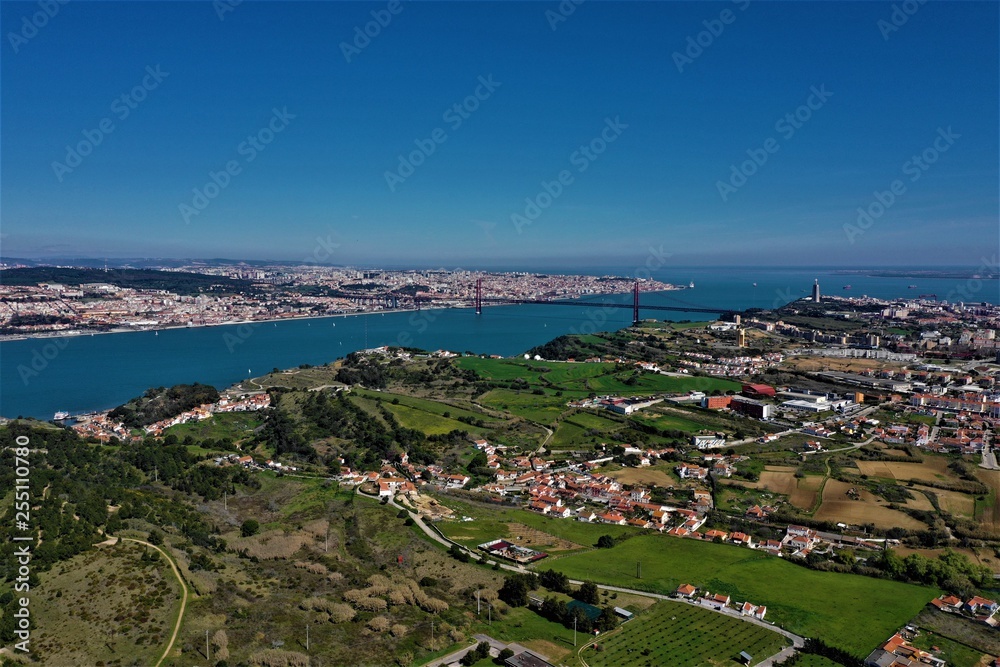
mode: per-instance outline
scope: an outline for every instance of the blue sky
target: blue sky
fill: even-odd
[[[244,1],[219,17],[218,3],[67,3],[34,32],[23,23],[40,11],[38,3],[2,3],[0,190],[4,257],[196,257],[321,259],[330,263],[456,266],[604,266],[636,262],[662,246],[677,264],[975,264],[998,247],[998,3],[929,2],[907,16],[880,2],[583,3],[557,23],[558,3],[404,3],[391,15],[389,3],[288,3]],[[373,20],[373,10],[389,23],[345,57],[343,45]],[[416,151],[412,173],[399,162]],[[66,155],[81,144],[85,157]],[[934,164],[912,162],[922,154]]]

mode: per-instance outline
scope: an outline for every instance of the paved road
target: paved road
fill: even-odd
[[[485,641],[489,643],[491,647],[491,656],[496,657],[504,648],[509,648],[513,651],[515,655],[525,650],[527,648],[515,642],[507,643],[484,634],[475,634],[473,637],[473,643],[469,646],[455,651],[447,655],[425,664],[421,667],[440,667],[444,665],[449,665],[456,664],[470,651],[475,649],[479,643]]]

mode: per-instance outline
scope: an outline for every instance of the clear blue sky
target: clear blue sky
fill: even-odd
[[[893,4],[877,2],[584,3],[552,30],[559,3],[407,3],[348,63],[341,47],[389,3],[259,3],[247,0],[220,18],[212,3],[67,3],[34,34],[22,21],[39,11],[37,3],[3,2],[2,21],[2,252],[5,257],[195,257],[325,259],[330,263],[465,266],[612,265],[639,261],[661,245],[678,264],[975,264],[998,247],[998,3],[928,2],[891,32]],[[510,219],[564,169],[572,179],[529,226]],[[240,170],[196,216],[181,211],[229,160]],[[246,139],[271,124],[274,107],[295,115],[252,160]],[[403,182],[386,183],[402,155],[416,150],[415,139],[436,148]],[[882,215],[857,228],[858,206],[869,208],[898,179],[903,189]],[[831,93],[797,129],[775,124],[823,88]],[[768,159],[736,189],[719,191],[750,150]],[[463,119],[444,113],[476,92],[480,77],[500,83]],[[678,71],[674,56],[706,30],[705,21],[722,34],[699,36],[707,45]],[[65,146],[86,143],[85,130],[102,141],[69,172]],[[602,134],[613,139],[593,161],[573,153]],[[148,87],[131,109],[118,99],[145,81]],[[926,150],[937,160],[923,169],[907,161]],[[628,127],[605,131],[609,117]],[[100,132],[101,119],[109,119],[114,131]]]

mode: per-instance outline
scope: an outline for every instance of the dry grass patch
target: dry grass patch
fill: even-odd
[[[922,463],[911,463],[880,461],[856,461],[857,466],[862,474],[875,477],[903,480],[913,479],[933,482],[950,481],[960,481],[958,477],[948,469],[948,460],[938,457],[926,457]]]
[[[976,473],[978,478],[992,489],[995,497],[1000,498],[1000,471],[979,469]],[[980,520],[984,525],[992,527],[995,530],[1000,530],[1000,502],[995,501],[990,508],[986,510]]]
[[[975,500],[973,496],[959,492],[915,485],[912,489],[932,493],[936,495],[940,506],[943,511],[956,515],[971,517],[974,515],[975,505]]]
[[[756,489],[764,489],[779,494],[787,496],[791,505],[804,510],[811,510],[815,505],[825,477],[817,475],[808,475],[802,478],[795,478],[796,468],[784,466],[766,466],[757,482],[738,481],[740,486]]]
[[[250,556],[255,556],[260,560],[275,559],[289,559],[304,546],[314,544],[315,540],[312,536],[302,533],[285,534],[282,530],[272,530],[258,535],[246,538],[240,537],[232,537],[227,540],[237,552],[245,549]]]
[[[538,529],[519,523],[507,523],[509,534],[519,545],[533,549],[549,552],[577,550],[583,547],[571,541],[556,537]]]
[[[858,525],[869,523],[882,528],[902,527],[907,529],[920,530],[926,528],[925,524],[900,511],[889,509],[885,501],[875,496],[863,488],[833,479],[829,479],[824,488],[821,506],[814,515],[814,519]],[[857,490],[860,500],[855,500],[847,495],[848,490],[853,488]]]
[[[648,468],[623,468],[625,469],[606,473],[608,477],[615,479],[623,484],[666,487],[677,486],[677,480],[663,470]]]

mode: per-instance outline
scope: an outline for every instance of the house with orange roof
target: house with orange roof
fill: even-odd
[[[677,595],[682,597],[691,598],[695,595],[698,589],[694,586],[686,583],[679,586],[676,591]]]
[[[627,520],[623,515],[615,512],[608,512],[598,515],[598,518],[601,523],[619,525],[625,525]]]

